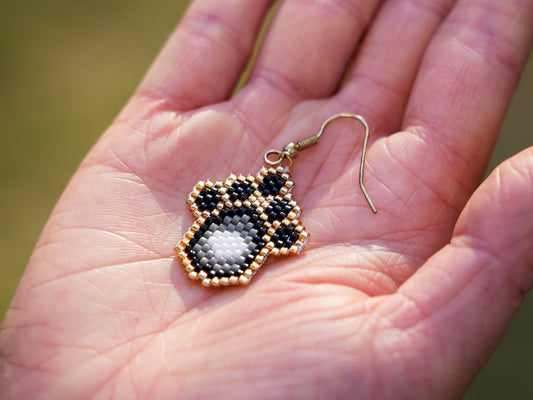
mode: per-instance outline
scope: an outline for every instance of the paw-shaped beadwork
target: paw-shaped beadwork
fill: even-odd
[[[202,285],[214,287],[247,284],[270,254],[277,255],[299,254],[307,241],[308,235],[298,218],[302,209],[292,198],[290,191],[294,184],[282,167],[268,169],[262,168],[257,176],[238,176],[232,175],[223,182],[199,182],[187,201],[193,214],[197,219],[185,235],[184,239],[175,247],[175,251],[182,260],[190,280],[202,280]]]

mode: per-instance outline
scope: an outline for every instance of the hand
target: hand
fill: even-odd
[[[1,398],[119,398],[296,398],[440,399],[460,397],[492,352],[533,283],[531,273],[533,250],[533,149],[526,150],[499,166],[485,182],[478,187],[508,104],[531,46],[533,0],[391,1],[285,1],[280,4],[246,85],[232,97],[232,92],[250,56],[256,33],[271,1],[264,0],[223,2],[196,0],[128,105],[86,158],[57,205],[40,238],[0,332]],[[312,238],[299,257],[271,257],[248,286],[211,290],[188,280],[172,249],[194,221],[184,201],[199,179],[224,180],[230,173],[255,174],[261,166],[264,152],[315,133],[326,118],[341,111],[362,114],[372,129],[365,173],[365,185],[379,212],[373,215],[357,185],[362,139],[360,127],[351,120],[339,120],[328,129],[318,146],[301,154],[291,170],[295,198],[304,208],[301,218]],[[355,63],[346,81],[342,80],[356,50]]]

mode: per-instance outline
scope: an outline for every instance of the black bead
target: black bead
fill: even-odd
[[[234,274],[239,276],[242,275],[243,271],[237,266],[236,265],[232,265],[230,268],[230,269]]]
[[[281,229],[283,229],[282,231],[284,235],[292,235],[290,234],[294,233],[294,229],[291,227],[284,227]]]
[[[252,216],[254,214],[255,210],[253,208],[249,207],[245,209],[245,214],[249,216]]]

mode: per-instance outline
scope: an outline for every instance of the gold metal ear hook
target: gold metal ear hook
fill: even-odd
[[[272,165],[279,165],[285,160],[289,161],[289,166],[291,166],[294,158],[297,156],[298,152],[317,144],[324,131],[328,124],[337,119],[344,118],[350,118],[358,120],[365,127],[365,134],[364,138],[360,165],[359,184],[361,190],[371,209],[374,213],[378,213],[366,190],[363,183],[364,168],[366,152],[369,134],[369,128],[367,123],[363,117],[357,114],[341,113],[329,117],[322,125],[318,133],[308,138],[298,141],[296,144],[292,143],[287,144],[282,151],[276,150],[270,150],[265,153],[264,158],[265,163]],[[276,156],[275,160],[269,159],[272,155]]]

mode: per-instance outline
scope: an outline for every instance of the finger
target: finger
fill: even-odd
[[[140,86],[138,96],[156,100],[166,100],[174,109],[185,111],[226,99],[230,95],[246,64],[253,48],[256,33],[271,0],[256,0],[252,8],[248,0],[233,0],[221,2],[206,0],[197,0],[192,3],[185,16],[174,33],[170,38]]]
[[[350,77],[336,98],[336,109],[350,110],[364,116],[370,127],[371,141],[380,135],[396,131],[399,128],[410,92],[424,52],[430,39],[448,12],[454,0],[438,0],[427,2],[409,0],[407,1],[387,1],[379,11],[358,54]],[[337,182],[341,188],[352,187],[352,197],[362,200],[355,183],[362,142],[358,126],[354,124],[346,124],[352,131],[337,133],[331,138],[322,141],[319,149],[314,150],[315,160],[331,159],[327,168],[322,168],[319,175],[312,180],[314,187],[320,188],[322,184]],[[347,166],[353,166],[347,179],[339,179],[339,175],[348,170]],[[369,153],[369,162],[375,158]],[[357,203],[365,207],[364,201]],[[330,169],[332,161],[336,166]],[[371,180],[372,170],[368,169]]]
[[[339,100],[351,110],[364,115],[373,129],[373,134],[389,133],[398,129],[424,52],[432,36],[449,11],[455,0],[439,0],[429,1],[408,0],[406,1],[387,1],[380,10],[359,52],[350,77],[339,95]]]
[[[326,96],[336,89],[346,69],[355,47],[378,5],[378,1],[367,1],[355,0],[340,2],[317,0],[306,1],[290,0],[283,3],[273,21],[254,69],[250,80],[264,80],[291,97],[301,98],[314,98]]]
[[[412,333],[415,341],[426,351],[425,358],[430,359],[433,376],[447,376],[443,383],[459,382],[458,391],[464,390],[479,370],[503,335],[522,302],[524,294],[533,287],[533,197],[533,148],[529,148],[511,159],[495,170],[487,180],[474,194],[460,217],[450,244],[434,255],[398,292],[397,300],[387,306],[393,317],[393,323],[408,335]]]
[[[372,16],[378,4],[377,0],[368,1],[356,0],[337,2],[322,0],[289,0],[282,3],[272,22],[247,85],[248,89],[271,95],[276,94],[296,102],[302,99],[323,97],[332,93],[338,86],[344,74],[355,47]]]
[[[419,142],[421,138],[424,146],[414,146],[412,151],[404,152],[411,166],[420,170],[430,157],[441,165],[438,170],[447,172],[434,176],[435,169],[426,169],[422,177],[448,203],[457,208],[462,206],[481,177],[491,152],[507,107],[518,81],[521,71],[530,51],[533,29],[530,18],[533,13],[533,2],[529,0],[503,1],[481,0],[477,1],[461,0],[444,23],[431,44],[425,57],[405,114],[404,128],[410,136],[415,135]]]

